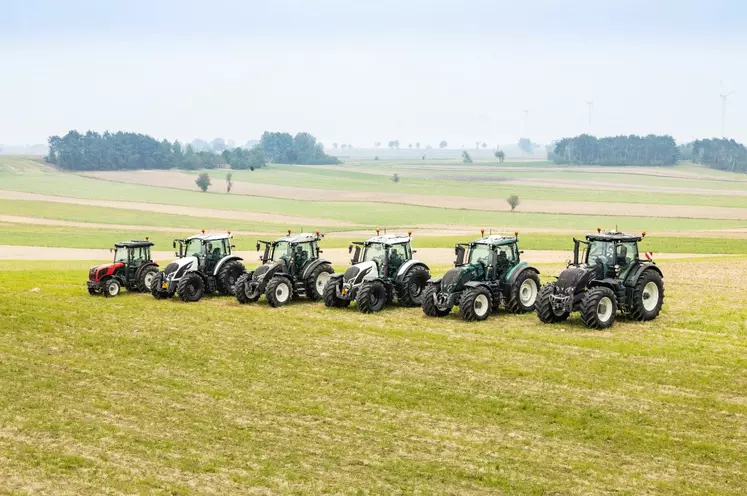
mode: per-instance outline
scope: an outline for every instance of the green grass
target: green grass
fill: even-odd
[[[455,317],[427,320],[419,309],[393,308],[372,316],[301,302],[276,310],[263,303],[242,307],[230,298],[208,298],[197,304],[153,300],[149,295],[125,294],[111,300],[85,294],[86,263],[0,263],[0,474],[0,492],[74,494],[129,493],[258,493],[591,494],[745,494],[746,490],[747,318],[747,257],[727,261],[662,263],[668,296],[661,317],[651,323],[618,322],[610,332],[589,332],[576,317],[559,326],[540,325],[535,316],[496,314],[484,323],[465,323]]]

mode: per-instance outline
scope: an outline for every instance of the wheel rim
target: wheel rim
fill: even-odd
[[[376,308],[380,304],[382,299],[386,297],[380,293],[385,293],[385,291],[382,291],[378,288],[374,287],[371,292],[369,300],[372,306]]]
[[[521,303],[525,306],[529,306],[533,305],[536,299],[538,291],[537,286],[534,280],[530,279],[525,279],[521,285],[519,291],[519,298]]]
[[[117,295],[118,291],[118,285],[115,283],[111,283],[107,286],[107,290],[109,294],[109,295],[113,296]]]
[[[280,302],[286,302],[288,298],[290,293],[288,285],[285,283],[281,283],[276,287],[275,293],[276,299]]]
[[[424,287],[424,284],[419,281],[415,280],[410,284],[410,288],[409,288],[411,296],[416,298],[420,296],[423,291]]]
[[[152,284],[153,280],[155,276],[154,272],[147,272],[144,278],[144,283],[146,287],[146,288],[150,288]]]
[[[597,306],[597,313],[598,319],[602,322],[607,322],[611,318],[612,314],[613,307],[611,299],[606,296],[600,299]]]
[[[486,315],[489,309],[489,300],[485,295],[481,294],[475,298],[474,303],[474,310],[476,315],[480,317]]]
[[[330,274],[326,272],[321,272],[318,276],[316,280],[316,286],[318,293],[322,293],[328,282],[330,278]]]
[[[655,282],[651,281],[644,286],[642,298],[642,302],[643,306],[646,311],[650,311],[654,310],[659,300],[659,289]]]

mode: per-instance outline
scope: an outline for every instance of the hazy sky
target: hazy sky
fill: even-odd
[[[747,143],[747,1],[632,0],[412,1],[215,0],[205,1],[0,0],[0,144],[43,143],[50,134],[63,134],[69,129],[130,130],[170,139],[227,137],[242,143],[268,130],[309,131],[323,141],[369,146],[376,140],[435,145],[444,138],[454,147],[479,140],[507,145],[525,134],[539,143],[589,130],[586,100],[594,100],[592,130],[596,135],[668,133],[680,141],[721,135],[720,91],[736,90],[727,103],[726,135]]]

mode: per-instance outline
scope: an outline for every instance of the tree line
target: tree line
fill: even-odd
[[[693,162],[702,164],[710,168],[727,171],[747,173],[747,150],[744,145],[731,139],[715,139],[709,139],[697,140],[690,144],[690,148]]]
[[[287,133],[264,133],[259,143],[250,149],[238,147],[224,149],[221,154],[210,150],[195,151],[192,145],[183,146],[179,141],[157,140],[148,135],[127,132],[103,133],[89,131],[83,134],[73,130],[62,136],[52,136],[48,139],[49,149],[46,161],[67,170],[121,170],[178,168],[187,170],[225,168],[252,170],[263,167],[269,162],[289,164],[340,164],[338,159],[324,154],[322,145],[310,133],[299,133],[294,137]]]
[[[635,135],[598,138],[594,136],[584,134],[573,138],[564,138],[556,143],[549,152],[548,158],[559,164],[592,165],[612,166],[625,165],[654,166],[675,165],[680,156],[676,142],[671,136],[665,135],[661,136],[655,135],[639,136]]]

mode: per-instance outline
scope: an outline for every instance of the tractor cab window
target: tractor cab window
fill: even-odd
[[[273,261],[287,260],[289,255],[290,245],[288,242],[282,241],[276,243],[273,247],[272,254],[270,258]]]
[[[383,264],[385,255],[385,248],[383,244],[377,243],[372,243],[367,246],[365,250],[364,255],[363,261],[374,261],[380,266]]]
[[[490,265],[492,260],[492,255],[490,246],[486,244],[475,244],[470,246],[469,259],[469,263],[472,264],[481,263],[486,266]]]
[[[615,251],[616,255],[616,262],[614,262],[622,267],[630,265],[634,260],[638,258],[637,244],[634,242],[624,242],[617,244]]]
[[[507,268],[514,262],[515,256],[513,245],[503,245],[496,248],[497,254],[497,259],[496,266],[500,268]]]
[[[211,264],[215,264],[227,255],[226,240],[214,240],[206,242],[206,247],[207,261]]]
[[[305,243],[300,243],[294,246],[292,254],[295,266],[300,268],[310,260],[313,256],[313,248],[312,243],[309,242]]]
[[[590,241],[587,251],[587,264],[592,265],[600,263],[604,265],[612,264],[614,252],[614,247],[613,243],[608,241]]]
[[[404,244],[398,244],[390,247],[389,254],[389,259],[388,263],[389,267],[389,273],[395,273],[408,259],[408,252],[409,246]]]
[[[127,263],[128,261],[128,252],[127,248],[121,247],[123,248],[116,248],[116,250],[114,256],[114,262],[120,262]]]
[[[131,249],[131,262],[135,265],[140,265],[146,262],[150,258],[149,253],[149,249],[146,247],[136,247]]]
[[[187,241],[185,249],[185,256],[193,256],[199,258],[202,254],[202,240],[198,239],[191,239]]]

